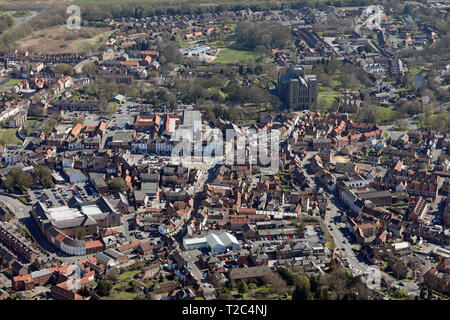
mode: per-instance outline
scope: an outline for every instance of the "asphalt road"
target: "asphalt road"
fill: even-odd
[[[355,240],[353,236],[350,241],[345,237],[346,232],[345,228],[335,224],[335,221],[339,223],[341,214],[339,211],[343,212],[344,208],[340,199],[334,194],[327,191],[324,186],[325,191],[329,196],[329,209],[326,213],[324,222],[333,238],[336,247],[341,249],[335,251],[342,255],[343,260],[346,259],[353,273],[356,275],[364,274],[374,268],[378,269],[378,267],[370,264],[366,261],[358,257],[353,250],[355,247]],[[381,271],[380,272],[380,276],[385,278],[387,281],[391,281],[394,287],[405,289],[410,295],[418,295],[420,292],[417,281],[411,282],[403,282],[396,279]],[[312,187],[318,188],[315,182],[315,178],[313,174],[307,170],[304,170],[306,175],[312,182]],[[302,160],[302,167],[305,168],[305,166],[316,153],[311,152]],[[380,287],[380,283],[376,281],[374,286],[370,281],[365,281],[369,288],[376,289]],[[333,219],[333,223],[329,222]],[[400,282],[404,283],[400,286]]]

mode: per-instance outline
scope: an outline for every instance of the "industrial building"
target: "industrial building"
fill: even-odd
[[[214,254],[219,254],[227,252],[229,250],[240,250],[241,246],[235,236],[227,232],[222,232],[220,233],[209,233],[203,237],[184,239],[183,241],[183,245],[186,250],[200,249],[207,248]]]

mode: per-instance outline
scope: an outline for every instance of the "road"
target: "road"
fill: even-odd
[[[357,256],[353,250],[356,246],[353,238],[350,242],[345,236],[346,230],[342,223],[340,227],[339,225],[341,214],[345,209],[341,201],[336,194],[327,191],[323,188],[329,199],[329,208],[325,215],[324,222],[333,238],[335,245],[339,250],[335,249],[335,253],[339,252],[343,260],[347,260],[350,267],[354,275],[364,275],[373,268],[379,270],[378,266],[369,264],[368,262]],[[380,276],[391,282],[394,287],[405,289],[410,295],[417,295],[421,292],[416,282],[402,282],[403,286],[399,284],[401,282],[380,270]],[[321,187],[316,184],[315,176],[308,170],[304,170],[307,177],[309,178],[311,187],[316,188]],[[302,167],[308,169],[306,165],[316,153],[314,152],[309,152],[305,158],[301,162]],[[380,282],[375,281],[375,285],[364,277],[362,279],[365,281],[367,286],[372,289],[376,289],[380,288]],[[368,277],[370,279],[374,278]]]

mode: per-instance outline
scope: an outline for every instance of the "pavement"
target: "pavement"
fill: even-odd
[[[1,201],[7,205],[12,211],[18,219],[27,218],[25,217],[30,217],[30,214],[31,206],[27,206],[21,202],[22,201],[7,196],[1,195],[0,196],[0,201]]]
[[[350,240],[346,237],[347,233],[346,229],[343,225],[339,226],[341,214],[345,209],[340,199],[334,194],[323,188],[326,193],[329,197],[329,209],[326,213],[324,222],[333,238],[336,247],[341,249],[334,252],[339,252],[343,260],[347,260],[350,268],[355,275],[364,275],[373,268],[378,269],[378,266],[371,265],[370,263],[357,256],[353,250],[356,246],[354,235]],[[380,270],[380,275],[388,281],[391,281],[393,286],[404,289],[411,295],[418,295],[420,291],[417,281],[411,282],[407,282],[398,280],[381,271]],[[308,170],[304,170],[306,175],[311,181],[312,187],[316,188],[321,187],[316,184],[315,176]],[[302,162],[302,167],[305,168],[310,159],[317,153],[314,152],[309,152]],[[380,283],[376,282],[374,285],[363,277],[369,288],[375,289],[380,288]],[[331,219],[334,223],[329,223]],[[404,283],[400,286],[400,282]]]

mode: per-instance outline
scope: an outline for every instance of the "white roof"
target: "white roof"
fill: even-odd
[[[399,250],[408,248],[409,247],[409,243],[407,242],[401,242],[399,243],[394,243],[393,246],[395,250]]]
[[[218,246],[225,246],[222,241],[217,235],[213,233],[209,233],[206,237],[206,239],[210,248],[212,248]]]
[[[59,207],[46,209],[48,210],[48,215],[55,221],[60,221],[70,219],[80,218],[84,216],[79,210],[72,208],[67,207],[69,206],[61,206]]]
[[[227,247],[234,244],[239,246],[239,243],[235,236],[227,232],[224,232],[218,235],[218,236],[224,245]]]
[[[207,241],[205,237],[201,237],[197,238],[191,238],[183,239],[184,246],[195,245],[195,244],[199,244],[207,242]]]

